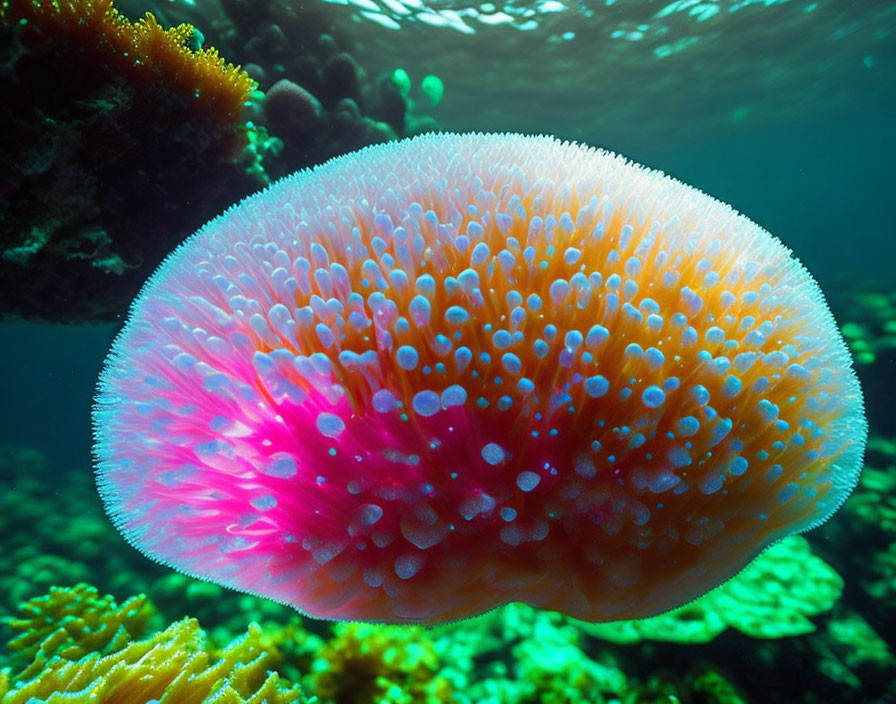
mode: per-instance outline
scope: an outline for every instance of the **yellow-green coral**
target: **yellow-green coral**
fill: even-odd
[[[141,596],[118,606],[111,597],[98,597],[95,590],[81,585],[72,589],[58,588],[46,597],[35,599],[23,606],[22,617],[9,622],[17,634],[10,646],[21,655],[34,651],[36,660],[0,678],[0,704],[27,704],[37,699],[48,704],[143,704],[155,700],[162,704],[309,704],[298,686],[286,684],[272,668],[277,656],[266,649],[261,627],[250,623],[247,633],[219,651],[210,649],[196,619],[186,618],[143,640],[132,640],[129,627],[137,633],[153,611]],[[59,617],[59,628],[53,629],[52,620]]]
[[[830,609],[842,593],[843,581],[835,571],[812,552],[806,539],[792,535],[766,551],[733,579],[690,604],[667,613],[648,619],[601,624],[580,623],[581,628],[591,636],[619,643],[633,643],[644,640],[690,643],[708,642],[729,626],[755,638],[776,638],[813,632],[815,626],[808,618]]]
[[[544,620],[536,623],[532,637],[521,641],[512,651],[516,660],[516,677],[522,686],[519,694],[521,701],[535,701],[541,704],[589,704],[619,698],[627,692],[630,685],[624,674],[614,666],[604,665],[591,659],[579,646],[577,637],[564,632],[564,627],[554,628]]]
[[[6,646],[12,652],[11,665],[22,665],[16,679],[26,680],[36,676],[53,656],[73,661],[92,653],[103,655],[120,650],[145,631],[150,620],[157,613],[144,595],[137,595],[118,605],[110,595],[100,596],[95,588],[83,583],[70,588],[53,587],[47,595],[33,598],[20,606],[20,617],[6,620],[6,625],[14,636]]]
[[[320,651],[312,666],[312,681],[315,694],[325,702],[340,704],[433,704],[452,701],[449,681],[439,674],[440,664],[436,650],[426,631],[419,627],[393,627],[354,623],[341,623],[334,627],[334,636]]]

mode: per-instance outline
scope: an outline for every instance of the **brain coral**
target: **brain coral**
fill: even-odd
[[[843,341],[814,281],[781,243],[730,208],[689,187],[609,153],[547,138],[509,135],[432,135],[360,151],[285,179],[211,222],[167,259],[140,294],[102,373],[95,413],[99,486],[109,512],[123,534],[146,554],[195,576],[280,600],[321,618],[435,623],[470,616],[515,599],[594,621],[651,616],[691,600],[733,575],[770,543],[829,518],[857,481],[866,432],[860,391]]]

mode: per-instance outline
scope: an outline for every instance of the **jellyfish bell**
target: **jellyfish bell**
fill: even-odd
[[[439,134],[371,147],[286,178],[211,221],[165,260],[141,292],[102,372],[94,415],[98,483],[107,511],[126,538],[145,554],[190,575],[278,600],[319,618],[434,623],[476,615],[503,603],[517,600],[592,621],[646,617],[688,602],[732,576],[769,544],[826,520],[846,498],[858,479],[866,433],[861,393],[845,346],[816,283],[778,240],[727,206],[681,183],[607,152],[547,138],[502,134]]]

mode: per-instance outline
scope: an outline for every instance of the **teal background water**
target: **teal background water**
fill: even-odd
[[[445,130],[545,132],[619,152],[638,162],[663,171],[732,205],[784,241],[820,282],[841,322],[864,321],[868,312],[857,309],[854,296],[859,293],[896,294],[896,227],[892,211],[896,198],[896,3],[863,1],[737,3],[731,2],[568,2],[565,11],[538,13],[547,3],[510,3],[516,24],[525,24],[529,7],[541,24],[527,31],[507,25],[488,26],[463,13],[472,35],[414,19],[422,10],[400,16],[378,1],[380,19],[363,16],[361,4],[325,7],[333,27],[355,47],[354,57],[373,76],[404,67],[416,82],[427,73],[437,73],[446,85],[444,102],[430,112]],[[75,326],[3,321],[0,332],[0,444],[39,448],[60,473],[90,475],[90,409],[96,378],[118,323]],[[859,370],[866,391],[872,436],[884,440],[896,439],[896,425],[891,402],[896,381],[895,344]],[[896,616],[896,608],[865,593],[858,582],[848,582],[844,603],[864,614],[893,646],[896,634],[886,615]],[[196,8],[133,1],[119,5],[134,14],[151,9],[212,24],[216,6],[199,0]],[[812,539],[830,562],[848,564],[842,542],[831,542],[843,513]],[[763,661],[758,647],[746,654],[762,679],[792,676]],[[688,656],[665,646],[656,657],[668,665]],[[849,701],[895,701],[896,691],[869,699],[853,689]],[[467,4],[440,2],[432,6],[464,13]],[[382,16],[400,23],[400,29],[384,28]],[[880,535],[875,543],[884,550],[893,537]],[[664,55],[662,48],[684,42],[686,47]],[[642,39],[625,38],[640,31]]]

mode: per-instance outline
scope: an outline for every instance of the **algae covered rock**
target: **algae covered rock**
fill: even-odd
[[[211,216],[254,188],[254,183],[233,160],[246,141],[241,112],[255,84],[247,75],[222,59],[214,49],[200,47],[196,29],[187,23],[164,29],[152,15],[131,23],[108,2],[31,0],[7,0],[0,4],[0,30],[8,59],[0,62],[0,85],[5,99],[0,103],[0,210],[4,215],[0,224],[0,316],[67,322],[110,320],[124,311],[145,278],[171,248]]]

